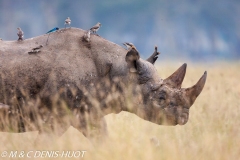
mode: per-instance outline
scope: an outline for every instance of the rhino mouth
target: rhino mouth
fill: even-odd
[[[188,116],[189,115],[185,114],[180,116],[177,118],[177,123],[180,125],[185,125],[188,121]]]
[[[185,115],[177,116],[173,116],[175,115],[170,116],[166,116],[166,123],[169,125],[185,125],[188,121],[187,115],[183,114]]]
[[[175,126],[176,125],[185,125],[188,121],[188,114],[186,113],[182,113],[179,115],[180,114],[175,114],[167,112],[167,110],[163,109],[162,112],[162,117],[160,121],[160,124]]]
[[[181,111],[177,111],[177,110],[170,106],[163,106],[159,105],[158,101],[154,101],[154,100],[152,101],[153,109],[154,110],[150,110],[151,114],[148,114],[152,116],[150,117],[148,117],[151,122],[161,125],[167,125],[171,126],[180,125],[185,125],[188,121],[188,109],[181,109]]]

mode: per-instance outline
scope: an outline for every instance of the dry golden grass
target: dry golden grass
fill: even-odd
[[[37,132],[23,133],[19,134],[7,133],[0,133],[0,142],[1,140],[0,154],[4,151],[25,151],[25,153],[32,151],[41,151],[45,150],[52,151],[68,151],[83,150],[87,151],[82,159],[104,160],[109,159],[120,160],[125,159],[138,160],[143,159],[186,160],[191,159],[198,160],[225,160],[227,159],[232,160],[240,158],[239,142],[240,142],[240,74],[240,62],[228,63],[220,63],[211,64],[188,64],[187,73],[182,87],[189,87],[196,83],[206,69],[208,72],[208,76],[206,84],[202,92],[195,102],[190,111],[190,117],[188,123],[183,126],[160,126],[143,120],[131,113],[122,112],[119,114],[110,114],[105,117],[108,127],[108,136],[100,141],[93,141],[91,142],[75,129],[71,127],[60,138],[52,135],[41,135],[36,142],[35,140],[39,134]],[[159,64],[158,69],[161,76],[165,78],[182,64],[167,64]],[[36,158],[32,157],[31,159],[65,159],[63,158]],[[153,138],[157,145],[149,141]],[[25,154],[25,158],[11,158],[14,159],[28,159]],[[9,158],[0,158],[1,159],[11,159]]]

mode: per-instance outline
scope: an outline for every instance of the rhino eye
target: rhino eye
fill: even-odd
[[[164,96],[160,96],[159,99],[160,100],[165,100],[165,97]]]
[[[176,105],[172,102],[171,101],[169,105],[171,106],[175,106]]]

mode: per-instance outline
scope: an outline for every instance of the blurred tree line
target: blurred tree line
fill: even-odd
[[[21,27],[25,34],[25,38],[30,38],[44,34],[49,30],[55,27],[63,28],[65,19],[69,16],[72,21],[72,27],[87,29],[94,25],[98,22],[102,22],[102,27],[97,33],[103,37],[120,45],[123,42],[133,42],[144,57],[148,57],[148,54],[153,53],[155,44],[159,47],[159,51],[162,53],[161,58],[172,58],[176,59],[183,58],[189,58],[195,60],[200,60],[204,61],[209,60],[229,59],[240,59],[240,1],[236,0],[168,0],[170,1],[162,0],[105,0],[101,1],[93,0],[0,0],[0,37],[4,40],[17,40],[17,27]]]

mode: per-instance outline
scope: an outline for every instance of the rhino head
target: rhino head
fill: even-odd
[[[126,61],[129,68],[129,72],[135,73],[139,85],[140,85],[143,97],[143,107],[138,108],[137,114],[144,119],[152,122],[157,124],[170,125],[183,125],[187,123],[189,116],[189,110],[192,105],[201,92],[205,84],[207,76],[206,70],[203,75],[195,85],[189,88],[181,88],[181,85],[185,76],[187,64],[184,64],[171,75],[165,79],[161,79],[157,73],[157,71],[153,65],[156,59],[156,47],[154,52],[155,58],[154,56],[150,57],[147,61],[140,58],[139,54],[136,48],[132,47],[128,52],[126,56]]]

